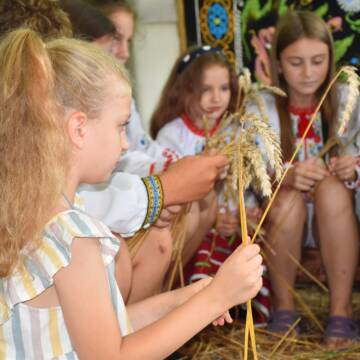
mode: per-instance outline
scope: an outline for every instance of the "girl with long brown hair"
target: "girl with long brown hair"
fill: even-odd
[[[290,170],[270,211],[266,225],[267,238],[274,251],[266,253],[270,264],[270,278],[272,283],[274,311],[268,328],[274,332],[286,332],[297,317],[293,296],[287,286],[294,287],[297,267],[288,254],[300,261],[303,240],[314,245],[314,241],[318,242],[328,281],[330,301],[329,317],[325,327],[324,340],[330,346],[343,345],[358,339],[357,327],[352,319],[351,295],[359,253],[358,243],[359,239],[354,207],[354,194],[352,189],[356,186],[357,173],[356,158],[359,153],[359,137],[352,138],[358,129],[359,113],[354,113],[352,127],[342,142],[347,145],[343,152],[333,150],[323,159],[318,156],[327,140],[335,135],[340,121],[339,114],[347,89],[338,85],[333,90],[324,103],[313,126],[307,135],[294,165]],[[283,89],[288,94],[286,99],[260,92],[266,104],[266,112],[274,129],[279,133],[285,162],[289,160],[303,134],[319,100],[334,74],[335,63],[333,39],[328,26],[314,13],[303,11],[291,11],[280,19],[274,35],[271,52],[273,84]]]
[[[210,133],[215,128],[222,115],[227,111],[234,111],[237,94],[237,78],[235,72],[226,59],[224,54],[219,50],[206,45],[202,47],[191,49],[185,53],[180,55],[178,59],[175,63],[163,90],[158,104],[151,119],[150,126],[150,132],[152,137],[157,139],[162,143],[166,142],[166,136],[163,137],[165,125],[173,126],[178,121],[175,119],[181,118],[181,123],[188,126],[196,132],[200,132],[204,129],[203,117],[206,116]],[[201,149],[197,151],[184,144],[180,144],[174,139],[171,143],[174,149],[177,149],[182,156],[201,152]],[[196,127],[198,131],[194,130]]]
[[[182,157],[200,154],[204,150],[206,139],[206,132],[210,138],[217,129],[225,112],[234,112],[238,91],[237,77],[232,67],[220,49],[206,45],[202,47],[195,47],[180,55],[173,68],[163,90],[157,107],[152,117],[150,127],[151,134],[162,145],[176,150]],[[216,207],[212,221],[207,232],[200,240],[198,249],[186,268],[186,277],[190,283],[209,275],[214,276],[220,265],[241,241],[238,208],[237,202],[229,195],[231,191],[226,183],[221,185],[216,198],[212,199]],[[246,194],[246,202],[249,206],[248,215],[256,216],[260,212],[255,195],[250,190]],[[256,322],[264,321],[268,317],[269,312],[266,306],[256,306],[257,314]],[[236,126],[224,130],[225,132],[238,131]],[[265,305],[266,299],[257,299]],[[203,205],[200,201],[200,212]]]
[[[162,145],[174,149],[181,156],[197,155],[203,152],[206,140],[206,131],[210,137],[216,131],[225,112],[234,110],[237,92],[237,76],[222,52],[219,49],[206,45],[201,47],[196,47],[181,55],[175,63],[162,92],[158,105],[153,114],[150,125],[150,134]],[[237,219],[229,213],[222,221],[222,230],[229,236],[236,232],[238,225]],[[210,229],[214,224],[210,224]]]

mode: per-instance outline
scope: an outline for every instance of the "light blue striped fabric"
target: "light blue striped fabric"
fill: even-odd
[[[22,270],[18,270],[11,276],[0,281],[0,359],[12,359],[16,360],[31,359],[78,359],[70,340],[65,324],[61,307],[43,308],[39,309],[25,305],[24,302],[34,298],[48,288],[53,285],[53,276],[63,267],[68,266],[71,256],[70,250],[72,241],[75,237],[95,237],[99,239],[103,261],[107,271],[112,303],[118,320],[122,335],[127,335],[131,330],[124,303],[115,279],[115,258],[120,246],[120,242],[103,223],[76,209],[72,209],[59,214],[50,221],[45,228],[41,245],[34,253],[24,254],[24,260]]]

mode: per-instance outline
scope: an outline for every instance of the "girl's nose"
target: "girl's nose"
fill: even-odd
[[[123,39],[118,39],[120,40],[115,40],[112,47],[112,54],[123,64],[125,64],[129,57],[129,47],[128,42]]]
[[[119,47],[118,56],[119,59],[125,62],[128,60],[129,56],[129,47],[127,41],[123,40],[120,45]]]
[[[218,90],[214,90],[212,96],[212,98],[214,102],[218,102],[220,99],[220,92]]]
[[[121,144],[122,152],[124,152],[128,150],[129,148],[129,144],[128,139],[125,133],[125,131],[121,139]]]
[[[303,66],[303,73],[305,77],[310,77],[312,73],[312,65],[310,64],[311,63],[305,62]]]

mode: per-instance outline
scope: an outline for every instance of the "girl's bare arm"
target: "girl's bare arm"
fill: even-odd
[[[131,321],[132,326],[135,331],[140,329],[160,319],[170,312],[184,303],[190,298],[203,289],[211,282],[211,278],[210,278],[200,280],[195,283],[182,288],[156,295],[142,301],[127,306],[127,310]]]
[[[82,359],[163,359],[178,348],[212,321],[221,315],[229,308],[237,303],[243,302],[255,295],[261,286],[261,258],[258,254],[259,248],[255,245],[234,252],[219,271],[216,277],[210,284],[200,291],[179,307],[161,319],[130,335],[122,337],[114,310],[112,305],[106,273],[100,251],[100,246],[97,239],[74,239],[72,247],[72,257],[70,265],[58,272],[55,276],[55,285],[69,334],[78,356]]]

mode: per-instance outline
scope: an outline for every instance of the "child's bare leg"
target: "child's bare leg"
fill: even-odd
[[[186,220],[187,232],[183,254],[183,264],[187,264],[187,263],[192,257],[200,245],[204,238],[207,233],[215,223],[216,217],[217,208],[216,193],[213,191],[204,199],[200,201],[192,203],[191,208]]]
[[[268,215],[266,227],[267,237],[269,244],[276,254],[272,254],[265,245],[266,254],[269,261],[269,273],[273,291],[274,310],[294,310],[294,300],[292,295],[284,283],[285,280],[288,286],[293,287],[295,284],[297,265],[289,258],[288,253],[292,254],[298,261],[301,258],[302,237],[306,216],[306,210],[303,198],[297,190],[282,188],[279,192],[275,201]]]
[[[339,316],[352,317],[352,312],[351,303],[352,289],[358,260],[359,246],[358,232],[353,203],[353,193],[349,190],[335,177],[327,177],[318,186],[315,193],[315,210],[320,242],[320,249],[327,275],[330,293],[330,316]]]
[[[169,228],[160,229],[155,227],[152,227],[142,245],[133,260],[133,266],[132,283],[130,295],[128,299],[128,303],[134,303],[161,292],[164,280],[170,264],[173,247],[173,239]],[[196,202],[192,204],[192,208],[187,216],[187,232],[184,249],[183,262],[184,266],[192,256],[207,232],[213,223],[216,212],[216,200],[215,196],[209,196],[205,202]]]
[[[153,226],[150,230],[138,252],[133,259],[133,267],[132,286],[128,303],[133,303],[144,299],[150,296],[160,293],[162,289],[164,278],[169,266],[170,262],[173,245],[173,240],[169,228],[164,228],[160,229]]]

